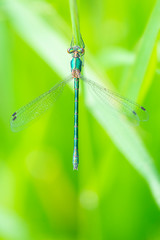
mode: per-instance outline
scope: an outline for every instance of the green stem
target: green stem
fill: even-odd
[[[83,44],[83,43],[80,32],[80,28],[79,19],[78,12],[77,1],[75,0],[70,0],[70,7],[71,17],[72,27],[73,35],[73,39],[71,44],[76,45],[81,47]]]

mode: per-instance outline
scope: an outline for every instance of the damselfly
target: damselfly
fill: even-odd
[[[13,114],[10,122],[12,131],[16,132],[21,130],[28,126],[34,119],[38,117],[52,106],[52,105],[58,98],[62,92],[64,88],[70,81],[74,80],[74,142],[73,165],[73,169],[78,169],[79,160],[78,145],[78,113],[79,91],[79,81],[80,79],[85,82],[89,85],[91,90],[103,100],[103,102],[106,102],[112,106],[113,106],[119,111],[121,111],[130,118],[135,120],[137,122],[144,121],[148,120],[148,115],[146,109],[138,104],[130,100],[123,97],[116,93],[109,90],[97,83],[91,80],[87,79],[81,75],[82,63],[82,56],[84,55],[85,51],[84,47],[74,46],[70,45],[72,46],[67,50],[69,54],[72,54],[71,67],[71,76],[65,80],[57,84],[52,88],[32,101],[15,112]]]

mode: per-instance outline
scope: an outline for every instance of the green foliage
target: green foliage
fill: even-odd
[[[160,1],[155,2],[147,1],[84,1],[79,1],[81,30],[80,34],[76,2],[72,0],[68,1],[30,1],[17,1],[6,0],[0,6],[0,84],[1,88],[0,127],[1,132],[0,161],[0,239],[6,239],[109,239],[113,240],[120,239],[158,239],[160,219],[158,206],[160,206],[160,164],[159,141],[160,143],[158,96],[159,98],[159,75],[157,69],[157,50],[160,25]],[[149,110],[150,120],[136,128],[126,120],[113,115],[110,109],[95,98],[84,84],[80,97],[80,159],[79,172],[72,172],[73,128],[73,86],[69,85],[51,110],[31,127],[17,134],[11,132],[9,126],[10,114],[20,107],[52,87],[56,83],[70,74],[70,58],[66,51],[70,44],[72,34],[69,8],[71,13],[74,42],[79,43],[82,36],[86,46],[86,52],[84,64],[84,75],[113,89],[133,99],[136,98]]]

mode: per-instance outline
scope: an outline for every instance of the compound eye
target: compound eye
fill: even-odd
[[[83,54],[84,53],[84,49],[83,48],[79,48],[78,50],[77,48],[78,53]]]
[[[85,53],[85,49],[83,48],[80,49],[82,50],[81,53],[84,54]]]
[[[85,52],[84,48],[80,48],[77,50],[79,54],[84,55],[84,51]]]
[[[70,54],[74,52],[74,49],[73,48],[69,48],[68,50],[67,48],[67,52]]]

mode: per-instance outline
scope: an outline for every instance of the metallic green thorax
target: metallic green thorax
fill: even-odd
[[[71,71],[74,69],[79,69],[80,73],[81,71],[82,62],[81,59],[78,57],[73,57],[71,61]]]
[[[69,53],[73,53],[73,57],[71,61],[71,68],[72,76],[74,79],[74,116],[74,145],[73,162],[73,169],[78,169],[79,160],[78,145],[78,109],[79,91],[79,80],[82,66],[82,62],[80,58],[84,53],[84,49],[76,46],[69,49],[68,50]]]

